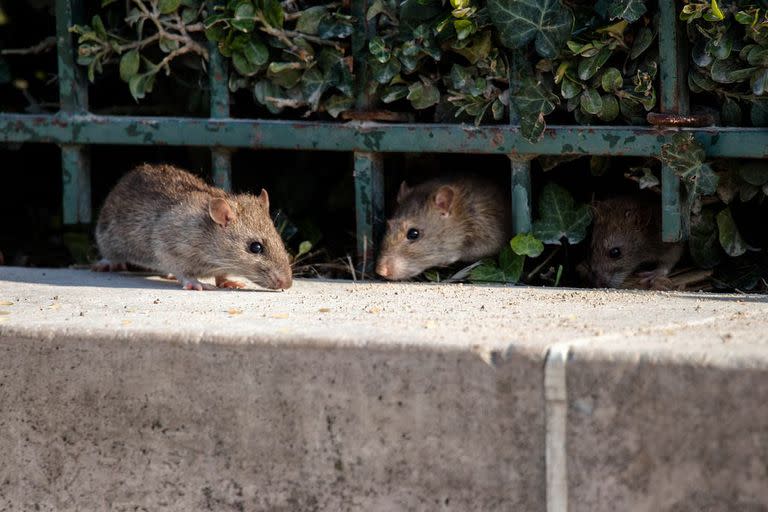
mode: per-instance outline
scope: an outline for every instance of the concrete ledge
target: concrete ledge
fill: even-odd
[[[564,443],[566,486],[570,511],[768,511],[768,304],[765,297],[470,286],[300,281],[289,292],[231,291],[194,293],[157,279],[79,271],[0,267],[0,510],[239,510],[252,511],[547,510],[546,443],[545,358],[555,343],[570,346],[565,379],[565,435],[550,437],[550,443]]]

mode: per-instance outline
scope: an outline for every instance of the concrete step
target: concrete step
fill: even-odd
[[[183,292],[176,283],[133,275],[0,267],[0,511],[32,510],[393,511],[671,511],[768,511],[768,297],[760,296],[298,280],[290,291]]]

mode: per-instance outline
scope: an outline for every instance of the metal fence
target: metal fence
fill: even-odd
[[[226,65],[218,51],[210,51],[209,76],[211,92],[209,118],[100,116],[88,113],[88,86],[82,69],[77,65],[75,40],[68,28],[83,21],[83,0],[56,0],[56,17],[60,110],[54,115],[35,115],[0,113],[0,141],[50,143],[62,146],[63,218],[65,224],[91,223],[92,217],[89,144],[206,146],[211,148],[214,184],[229,190],[231,183],[231,151],[236,148],[345,151],[353,152],[358,254],[360,261],[373,262],[377,237],[384,222],[383,152],[408,152],[506,154],[511,160],[512,209],[514,232],[529,232],[531,227],[531,158],[540,155],[608,155],[660,157],[661,147],[678,131],[691,131],[710,157],[739,157],[762,158],[768,156],[768,129],[726,127],[684,128],[689,108],[687,82],[687,55],[685,30],[678,21],[675,0],[659,0],[660,109],[663,126],[549,126],[540,142],[530,143],[522,137],[513,119],[511,125],[478,127],[458,124],[390,124],[371,122],[314,122],[230,118]],[[678,180],[673,171],[662,165],[663,240],[674,241],[685,239]],[[372,28],[365,23],[368,0],[352,0],[352,13],[360,20],[354,38],[367,39]],[[367,106],[363,93],[363,72],[359,78],[359,109]]]

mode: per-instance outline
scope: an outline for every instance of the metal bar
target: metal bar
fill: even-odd
[[[383,205],[384,189],[382,167],[383,154],[379,153],[355,152],[354,157],[354,179],[355,185],[358,262],[367,272],[374,267],[376,254],[375,247],[380,238],[385,219]]]
[[[511,159],[511,189],[512,211],[512,221],[513,233],[530,233],[532,229],[532,204],[531,183],[530,160]]]
[[[678,20],[676,0],[659,0],[659,28],[660,104],[660,112],[685,115],[689,113],[689,101],[687,85],[687,72],[688,56],[685,31]],[[662,239],[670,243],[687,238],[687,232],[683,228],[680,195],[680,182],[673,170],[666,165],[662,165]]]
[[[72,34],[69,31],[70,26],[81,21],[83,10],[82,2],[78,0],[56,0],[56,20],[60,111],[67,113],[85,113],[88,107],[87,82],[84,74],[75,61],[75,46]],[[91,223],[90,165],[87,148],[72,144],[62,146],[63,220],[64,224]]]
[[[376,250],[383,228],[384,220],[383,154],[369,151],[355,151],[354,156],[354,171],[356,214],[356,231],[358,264],[364,272],[372,271],[375,264]],[[370,108],[372,100],[367,91],[367,65],[365,49],[371,36],[375,31],[375,22],[365,20],[368,7],[368,0],[352,0],[351,13],[358,21],[352,40],[352,49],[356,74],[356,107],[361,110]]]
[[[212,42],[209,45],[209,59],[208,66],[210,97],[210,117],[216,119],[225,119],[230,117],[230,100],[228,86],[228,76],[226,62],[219,51],[216,43]],[[231,162],[231,150],[218,146],[211,149],[212,159],[212,174],[214,185],[228,191],[232,191]]]
[[[633,156],[646,156],[660,153],[660,148],[673,133],[690,131],[706,149],[710,157],[747,158],[768,158],[768,130],[761,128],[721,127],[667,129],[655,127],[550,126],[541,141],[532,144],[521,137],[517,128],[508,126],[488,126],[417,124],[339,123],[237,119],[211,120],[196,118],[108,116],[60,114],[56,115],[0,114],[0,142],[41,142],[67,144],[156,145],[247,148],[379,152],[416,152],[525,155],[559,155],[563,154]]]

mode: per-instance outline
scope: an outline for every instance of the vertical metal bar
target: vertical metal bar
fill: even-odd
[[[689,114],[689,101],[687,85],[687,42],[685,32],[677,17],[677,3],[673,0],[659,0],[659,43],[660,89],[660,111],[666,113]],[[671,168],[662,164],[662,240],[669,242],[679,241],[687,236],[683,227],[683,218],[680,197],[680,181]]]
[[[358,263],[366,271],[372,270],[375,262],[375,244],[380,238],[382,232],[384,216],[383,199],[383,192],[382,153],[355,152],[354,157],[354,180],[355,184]]]
[[[531,188],[530,160],[513,159],[511,161],[511,186],[512,216],[512,225],[514,234],[523,233],[530,233],[532,228],[532,218],[531,207],[532,203]]]
[[[70,26],[82,20],[83,10],[82,0],[56,0],[56,23],[58,58],[58,69],[60,104],[60,111],[70,113],[81,113],[88,110],[88,86],[82,69],[77,65],[75,55],[76,50],[73,36],[69,31]],[[87,148],[79,145],[64,145],[62,148],[63,219],[64,224],[91,223],[91,198],[90,165]]]
[[[511,206],[513,234],[530,233],[532,229],[532,203],[530,158],[522,158],[510,155],[511,165]],[[516,67],[518,60],[515,55],[511,53],[509,61],[509,74],[510,86],[519,72]],[[518,113],[510,100],[510,125],[519,127],[520,121]]]
[[[209,61],[208,66],[210,94],[210,118],[230,118],[230,100],[227,79],[228,74],[226,63],[219,51],[216,43],[211,42],[209,46]],[[212,155],[212,172],[214,185],[228,191],[232,190],[231,167],[231,151],[225,148],[215,147],[211,149]]]
[[[380,153],[364,152],[354,152],[354,173],[356,208],[356,231],[358,264],[362,266],[363,272],[372,270],[375,264],[376,247],[383,229],[384,215],[383,158]],[[366,92],[367,75],[366,48],[370,35],[375,32],[375,24],[366,22],[366,13],[368,9],[368,0],[352,0],[351,11],[358,21],[352,40],[352,48],[357,78],[357,98],[356,105],[358,109],[370,108],[371,99]]]

